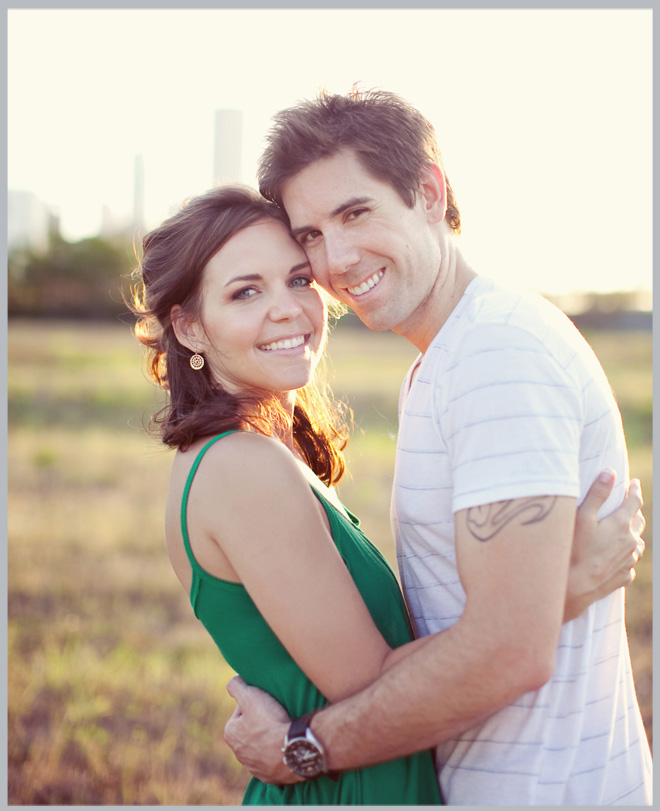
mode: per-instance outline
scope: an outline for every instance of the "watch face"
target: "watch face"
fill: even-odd
[[[322,773],[324,768],[324,762],[323,755],[314,744],[305,739],[295,739],[287,744],[284,754],[284,762],[295,774],[305,777],[315,777]]]

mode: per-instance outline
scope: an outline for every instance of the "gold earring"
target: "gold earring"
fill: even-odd
[[[191,368],[197,371],[202,369],[205,365],[205,361],[203,356],[197,352],[190,357],[190,364]]]

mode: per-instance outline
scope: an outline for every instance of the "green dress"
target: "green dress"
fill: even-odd
[[[227,434],[220,434],[205,445],[194,462],[187,481],[182,501],[181,520],[183,537],[193,574],[190,597],[194,613],[211,635],[227,663],[249,684],[260,687],[275,697],[286,709],[291,717],[295,718],[325,705],[326,699],[297,665],[263,618],[242,585],[216,578],[201,568],[192,554],[186,526],[186,510],[189,491],[200,461],[210,446]],[[418,754],[386,763],[342,773],[336,781],[325,776],[310,781],[282,786],[268,785],[254,778],[250,781],[243,799],[243,805],[330,805],[356,804],[361,805],[433,805],[441,802],[432,755],[429,750]],[[354,516],[346,517],[310,484],[314,493],[327,513],[333,538],[378,628],[390,646],[394,648],[411,640],[412,633],[404,601],[394,574],[382,556],[361,531]]]

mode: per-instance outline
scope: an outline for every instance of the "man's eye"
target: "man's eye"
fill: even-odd
[[[362,214],[368,211],[368,209],[364,208],[360,208],[352,210],[347,214],[347,219],[356,219]]]
[[[316,230],[313,230],[302,235],[299,242],[302,245],[310,244],[312,242],[320,236],[320,231]]]

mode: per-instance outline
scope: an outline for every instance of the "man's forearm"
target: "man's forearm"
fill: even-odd
[[[311,727],[324,746],[330,770],[343,770],[385,761],[429,748],[471,728],[535,685],[525,681],[518,668],[520,651],[484,651],[481,637],[481,653],[477,655],[460,623],[432,638],[429,643],[394,666],[369,687],[355,695],[330,706],[313,717]]]

